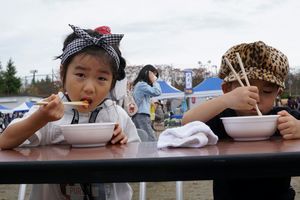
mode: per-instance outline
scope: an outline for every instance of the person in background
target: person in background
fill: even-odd
[[[0,112],[0,133],[3,133],[1,132],[5,129],[4,122],[4,114]]]
[[[164,130],[165,128],[164,122],[165,116],[164,110],[163,109],[163,105],[160,100],[155,100],[154,102],[155,112],[155,116],[152,124],[152,128],[157,132],[160,132]]]
[[[150,100],[150,119],[153,124],[155,117],[155,106],[154,101]]]
[[[296,108],[299,112],[300,110],[300,97],[298,95],[296,98],[296,104],[297,108]]]
[[[206,123],[220,139],[230,138],[224,128],[221,117],[258,115],[255,108],[256,104],[263,115],[280,115],[277,122],[277,130],[274,135],[282,136],[282,138],[287,140],[300,138],[300,113],[287,107],[273,107],[276,97],[281,94],[285,86],[285,82],[289,69],[288,59],[283,53],[261,41],[251,43],[243,43],[232,47],[223,55],[219,73],[219,77],[223,79],[222,88],[224,94],[201,104],[185,113],[183,119],[183,124],[198,120]],[[213,185],[214,200],[231,200],[250,199],[263,200],[267,199],[286,200],[293,200],[295,196],[295,192],[291,186],[291,177],[283,177],[241,178],[218,179],[214,180]],[[241,87],[233,73],[224,58],[228,58],[233,67],[238,73],[242,80],[246,79],[242,74],[237,58],[236,53],[239,53],[244,64],[245,70],[251,86]]]
[[[297,109],[297,104],[294,98],[294,97],[289,96],[288,99],[287,104],[289,108],[293,109]]]
[[[159,101],[155,101],[154,103],[155,107],[155,117],[154,121],[160,123],[164,121],[164,118],[165,116],[162,103],[158,100]]]
[[[115,127],[110,143],[113,144],[124,144],[128,142],[140,142],[135,125],[125,111],[107,97],[109,93],[114,87],[116,81],[124,78],[124,74],[125,62],[118,47],[118,45],[123,36],[122,34],[102,35],[92,30],[82,29],[76,26],[70,25],[73,31],[64,41],[63,52],[59,58],[61,59],[60,74],[61,80],[63,84],[63,91],[53,95],[43,100],[49,102],[47,105],[31,107],[29,111],[23,118],[15,119],[5,130],[0,136],[0,146],[1,150],[10,149],[20,146],[33,146],[57,144],[67,144],[59,125],[68,124],[93,123],[108,122],[118,122]],[[34,184],[31,193],[30,200],[88,199],[129,200],[132,198],[132,190],[129,184],[125,183],[106,183],[102,184],[92,183],[87,183],[73,184]],[[68,106],[64,106],[63,101],[87,101],[89,105],[72,107]]]
[[[138,110],[136,114],[132,117],[133,121],[138,129],[142,129],[147,132],[149,140],[151,141],[155,141],[158,139],[157,138],[152,127],[152,123],[150,117],[150,108],[151,98],[154,97],[161,95],[161,89],[159,84],[157,81],[157,79],[159,75],[157,70],[154,66],[150,65],[145,65],[140,71],[136,79],[134,80],[133,85],[134,87],[133,92],[133,96],[138,107]]]
[[[120,80],[117,80],[115,84],[115,87],[111,90],[110,95],[111,99],[115,101],[116,101],[117,104],[123,107],[124,99],[127,94],[127,83],[128,81],[125,74],[124,77],[124,78]],[[108,26],[100,26],[98,27],[93,30],[99,33],[99,34],[106,35],[111,35],[112,33],[111,28]]]

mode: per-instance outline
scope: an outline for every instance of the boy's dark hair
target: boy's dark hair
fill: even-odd
[[[149,71],[153,72],[153,73],[157,74],[157,79],[159,76],[159,74],[157,69],[152,65],[148,64],[149,65],[145,65],[140,71],[136,79],[134,80],[133,85],[134,87],[139,81],[143,81],[147,83],[152,86],[152,84],[149,79]]]
[[[64,64],[60,66],[60,75],[63,86],[64,86],[66,77],[67,70],[70,63],[75,56],[82,53],[89,55],[100,56],[98,57],[104,58],[106,62],[110,64],[113,77],[113,79],[111,89],[114,88],[115,84],[117,80],[121,80],[125,78],[125,72],[126,62],[124,58],[122,57],[121,52],[118,45],[112,45],[112,46],[117,53],[120,61],[119,69],[117,66],[117,64],[115,61],[105,50],[100,47],[95,45],[96,46],[89,46],[74,54],[67,58],[67,59]],[[64,41],[62,51],[64,51],[68,44],[69,44],[74,40],[78,38],[80,38],[74,33],[72,33],[68,35]],[[90,36],[95,37],[101,37],[102,35],[97,32],[90,29],[84,29]],[[60,56],[56,57],[60,59]]]

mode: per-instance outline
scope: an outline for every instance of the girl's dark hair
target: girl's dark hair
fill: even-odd
[[[113,79],[111,89],[114,88],[115,84],[117,80],[121,80],[125,78],[125,72],[126,62],[124,58],[122,56],[119,46],[114,45],[112,46],[117,53],[120,61],[119,69],[117,66],[117,64],[115,61],[104,49],[100,47],[95,45],[96,46],[89,46],[74,54],[67,58],[63,65],[60,66],[60,75],[63,86],[65,85],[66,76],[69,64],[76,55],[83,53],[89,55],[99,56],[99,57],[103,58],[110,64],[113,77]],[[69,44],[74,40],[78,38],[78,36],[74,33],[69,34],[64,41],[62,51],[64,51],[68,44]],[[95,37],[101,37],[102,35],[97,32],[90,29],[86,29],[83,31],[86,31],[90,36]],[[60,56],[56,57],[59,58]]]
[[[143,81],[147,83],[152,86],[152,84],[150,80],[149,79],[149,71],[150,71],[156,74],[157,78],[159,77],[159,74],[157,69],[152,65],[148,64],[149,65],[145,65],[140,71],[136,79],[134,80],[133,85],[134,87],[139,81]]]

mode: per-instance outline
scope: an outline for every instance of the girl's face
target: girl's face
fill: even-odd
[[[73,58],[69,65],[64,83],[64,88],[68,95],[71,101],[89,101],[89,107],[78,106],[77,108],[79,112],[88,112],[93,110],[106,98],[110,91],[113,79],[112,72],[110,66],[103,60],[98,56],[91,55],[87,54],[79,54]]]
[[[258,80],[249,80],[251,86],[255,86],[258,88],[259,92],[259,102],[257,102],[257,104],[262,114],[266,114],[273,108],[275,99],[280,93],[279,85],[278,87],[277,85],[266,81]],[[237,111],[238,114],[243,116],[248,115],[257,115],[257,113],[255,109],[251,110],[247,110],[249,111],[241,110]],[[232,90],[237,87],[240,87],[239,83],[236,81],[234,82],[233,82],[231,86],[231,90]]]

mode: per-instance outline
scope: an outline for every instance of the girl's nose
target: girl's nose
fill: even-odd
[[[86,94],[90,94],[94,93],[95,89],[94,85],[95,85],[92,80],[86,80],[84,85],[83,89]]]

